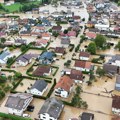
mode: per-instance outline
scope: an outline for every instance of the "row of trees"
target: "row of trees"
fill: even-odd
[[[75,90],[75,93],[73,97],[71,102],[73,106],[86,109],[88,108],[88,104],[84,101],[82,99],[80,96],[81,92],[83,92],[82,87],[81,86],[77,86]]]
[[[107,44],[106,39],[103,35],[98,34],[94,40],[94,41],[89,44],[87,48],[87,51],[91,53],[92,54],[96,54],[96,50],[99,49],[103,49],[103,50],[107,48]]]

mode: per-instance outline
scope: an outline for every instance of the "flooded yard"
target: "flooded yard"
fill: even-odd
[[[27,92],[29,87],[30,88],[35,82],[35,80],[23,79],[16,89],[14,90],[18,92],[23,92],[23,94],[26,90]]]
[[[32,119],[33,120],[35,119],[33,118],[38,118],[38,114],[41,108],[44,103],[44,100],[36,98],[35,97],[31,103],[31,105],[34,105],[35,107],[34,111],[32,112],[25,111],[25,113],[30,114],[30,115]]]
[[[38,50],[30,49],[25,53],[28,54],[41,54],[42,52],[42,50]]]

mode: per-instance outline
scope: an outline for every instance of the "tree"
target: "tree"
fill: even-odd
[[[102,35],[98,34],[95,39],[96,40],[94,40],[96,45],[98,49],[101,48],[103,48],[101,49],[105,48],[106,44],[106,38]]]
[[[120,51],[120,40],[115,47],[117,49]]]
[[[58,37],[59,33],[55,32],[54,32],[51,34],[55,37]]]
[[[88,45],[87,50],[87,51],[91,53],[92,54],[96,54],[96,44],[93,42],[92,42]]]
[[[6,39],[4,38],[2,38],[0,39],[1,43],[5,43],[6,41]]]
[[[21,49],[22,53],[23,52],[27,49],[27,46],[26,45],[22,45],[20,49]]]
[[[64,31],[64,34],[67,34],[68,32],[68,30],[66,28]]]
[[[17,79],[22,77],[22,74],[19,72],[15,72],[14,79]]]
[[[96,71],[96,75],[97,73],[100,77],[105,75],[105,73],[104,69],[100,68],[99,66]]]
[[[76,90],[76,94],[78,94],[78,95],[83,91],[81,87],[82,86],[77,86],[75,90]]]
[[[0,91],[0,100],[4,98],[2,97],[5,97],[5,93],[1,90]]]

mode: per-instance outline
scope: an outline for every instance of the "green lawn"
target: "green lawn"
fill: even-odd
[[[29,2],[21,3],[17,3],[7,6],[3,4],[1,5],[7,10],[8,10],[9,13],[14,12],[19,12],[19,11],[22,6],[27,5],[27,6],[31,4],[37,5],[41,3],[41,1],[32,1],[34,2]]]

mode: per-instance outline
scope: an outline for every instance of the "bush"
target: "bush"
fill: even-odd
[[[9,114],[1,113],[0,111],[0,117],[7,119],[14,120],[33,120],[29,118],[24,118],[22,117]]]
[[[74,44],[70,44],[69,47],[71,47],[69,50],[69,52],[72,52],[74,48]]]

